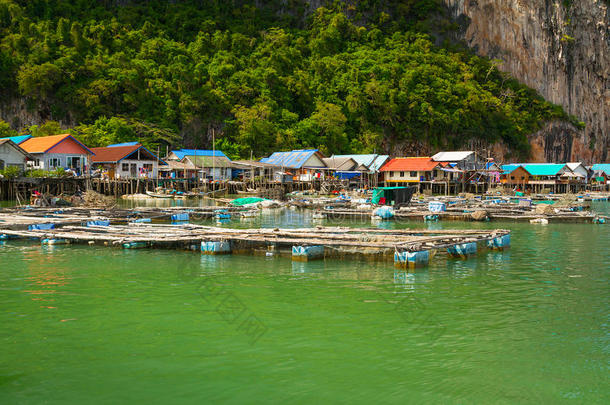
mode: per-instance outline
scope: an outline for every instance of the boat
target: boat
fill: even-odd
[[[236,190],[237,194],[241,195],[254,196],[258,196],[259,194],[260,193],[256,190],[252,189],[247,189],[249,190]]]
[[[255,217],[259,215],[259,211],[257,210],[250,210],[246,211],[240,212],[240,216],[243,218],[251,218]]]
[[[157,193],[149,191],[146,191],[146,194],[151,197],[156,198],[170,199],[174,199],[175,197],[175,195],[173,194],[169,194]]]

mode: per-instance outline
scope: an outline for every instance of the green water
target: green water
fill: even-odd
[[[512,231],[512,249],[503,253],[486,252],[468,261],[449,260],[438,254],[426,269],[411,274],[395,270],[391,264],[331,260],[296,264],[289,259],[245,256],[208,257],[195,252],[132,250],[79,246],[49,248],[26,242],[11,242],[0,246],[0,325],[0,403],[254,403],[267,402],[330,403],[547,404],[563,403],[586,404],[610,402],[608,382],[610,340],[608,326],[610,255],[610,228],[606,225],[461,224],[448,222],[425,225],[421,223],[389,223],[388,227],[509,227]],[[285,210],[266,214],[239,226],[310,226],[310,218]],[[610,214],[610,204],[600,203],[595,208]]]

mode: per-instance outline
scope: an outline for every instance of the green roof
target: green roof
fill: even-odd
[[[226,157],[216,156],[218,157],[206,156],[186,156],[186,159],[193,163],[196,167],[200,168],[205,167],[207,168],[216,167],[222,168],[231,167],[232,165],[231,161]]]

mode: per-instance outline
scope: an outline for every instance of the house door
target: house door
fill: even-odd
[[[137,177],[137,164],[133,164],[133,162],[130,166],[130,176],[133,177]]]

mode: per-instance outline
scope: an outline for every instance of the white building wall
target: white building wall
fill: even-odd
[[[385,182],[420,182],[420,173],[424,173],[416,171],[412,173],[411,171],[387,171],[389,172],[384,172],[384,176]]]
[[[115,170],[115,178],[135,178],[140,177],[153,179],[158,177],[158,162],[155,160],[148,160],[124,159],[117,163]],[[145,165],[152,165],[152,170],[148,170],[144,171]],[[133,173],[132,168],[135,164],[135,176]]]

